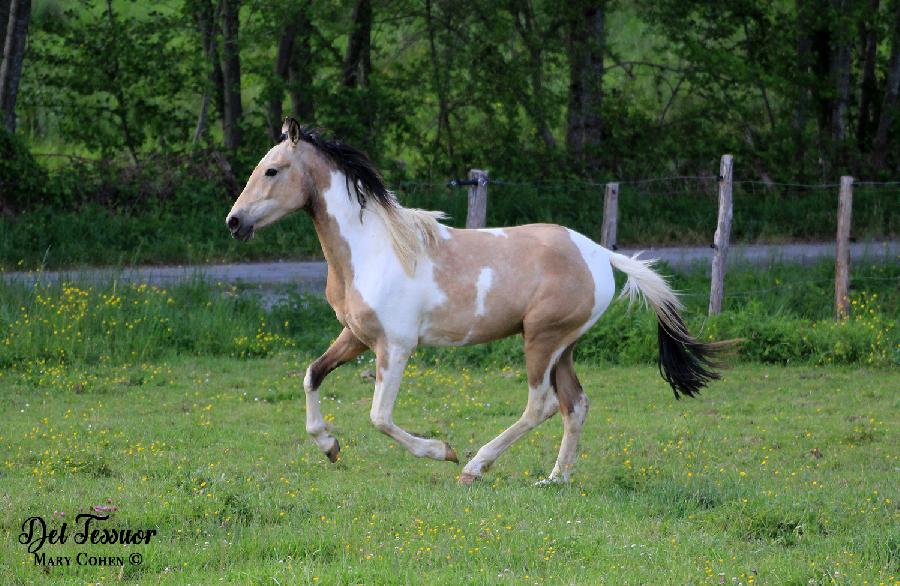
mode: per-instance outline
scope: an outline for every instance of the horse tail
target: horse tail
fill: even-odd
[[[715,357],[732,342],[705,343],[700,342],[690,334],[681,316],[683,305],[663,277],[653,269],[654,260],[641,260],[610,252],[610,262],[612,267],[625,273],[628,278],[619,296],[626,297],[632,302],[641,298],[653,308],[657,316],[659,354],[658,365],[661,376],[669,383],[677,400],[681,394],[693,397],[711,381],[721,378],[716,369],[721,368]]]

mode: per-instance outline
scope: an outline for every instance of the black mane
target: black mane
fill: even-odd
[[[378,203],[387,208],[396,207],[396,201],[388,189],[383,178],[366,153],[336,138],[324,136],[322,130],[315,128],[299,127],[299,138],[313,146],[330,160],[345,176],[347,180],[349,193],[351,184],[355,187],[356,197],[361,207],[365,208],[369,199],[373,199]],[[287,133],[282,133],[281,140],[287,139]]]

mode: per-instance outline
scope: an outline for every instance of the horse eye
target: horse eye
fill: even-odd
[[[275,176],[278,172],[278,170],[274,168],[271,168],[266,170],[265,175],[268,176]]]

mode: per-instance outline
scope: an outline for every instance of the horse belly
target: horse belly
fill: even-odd
[[[441,320],[436,322],[428,320],[424,320],[420,335],[420,344],[432,346],[461,346],[485,343],[501,339],[522,332],[522,317],[512,317],[503,321],[495,320],[489,322],[477,319],[471,320]]]
[[[484,343],[504,338],[521,332],[527,304],[520,299],[502,298],[498,296],[490,296],[488,301],[481,303],[468,299],[454,304],[452,299],[431,311],[425,313],[421,322],[420,333],[420,343],[428,345],[445,346],[459,346]]]

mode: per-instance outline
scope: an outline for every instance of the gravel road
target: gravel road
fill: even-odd
[[[144,283],[162,286],[195,278],[218,282],[268,289],[287,287],[296,287],[303,291],[320,293],[324,291],[326,276],[326,264],[322,261],[310,261],[302,262],[275,262],[173,266],[151,266],[113,269],[103,268],[73,269],[60,271],[0,273],[0,278],[7,281],[31,283],[39,281],[49,283],[65,280],[104,283],[114,279],[126,282]],[[788,262],[806,265],[834,257],[835,243],[804,243],[776,245],[735,245],[728,250],[728,266],[748,265],[762,267],[774,262]],[[698,266],[709,267],[713,251],[711,247],[647,247],[640,258],[657,258],[666,262],[674,269],[684,269]],[[851,245],[852,262],[864,261],[886,263],[900,262],[900,240],[889,241],[858,242]],[[632,254],[639,251],[634,249],[620,249],[622,254]]]

